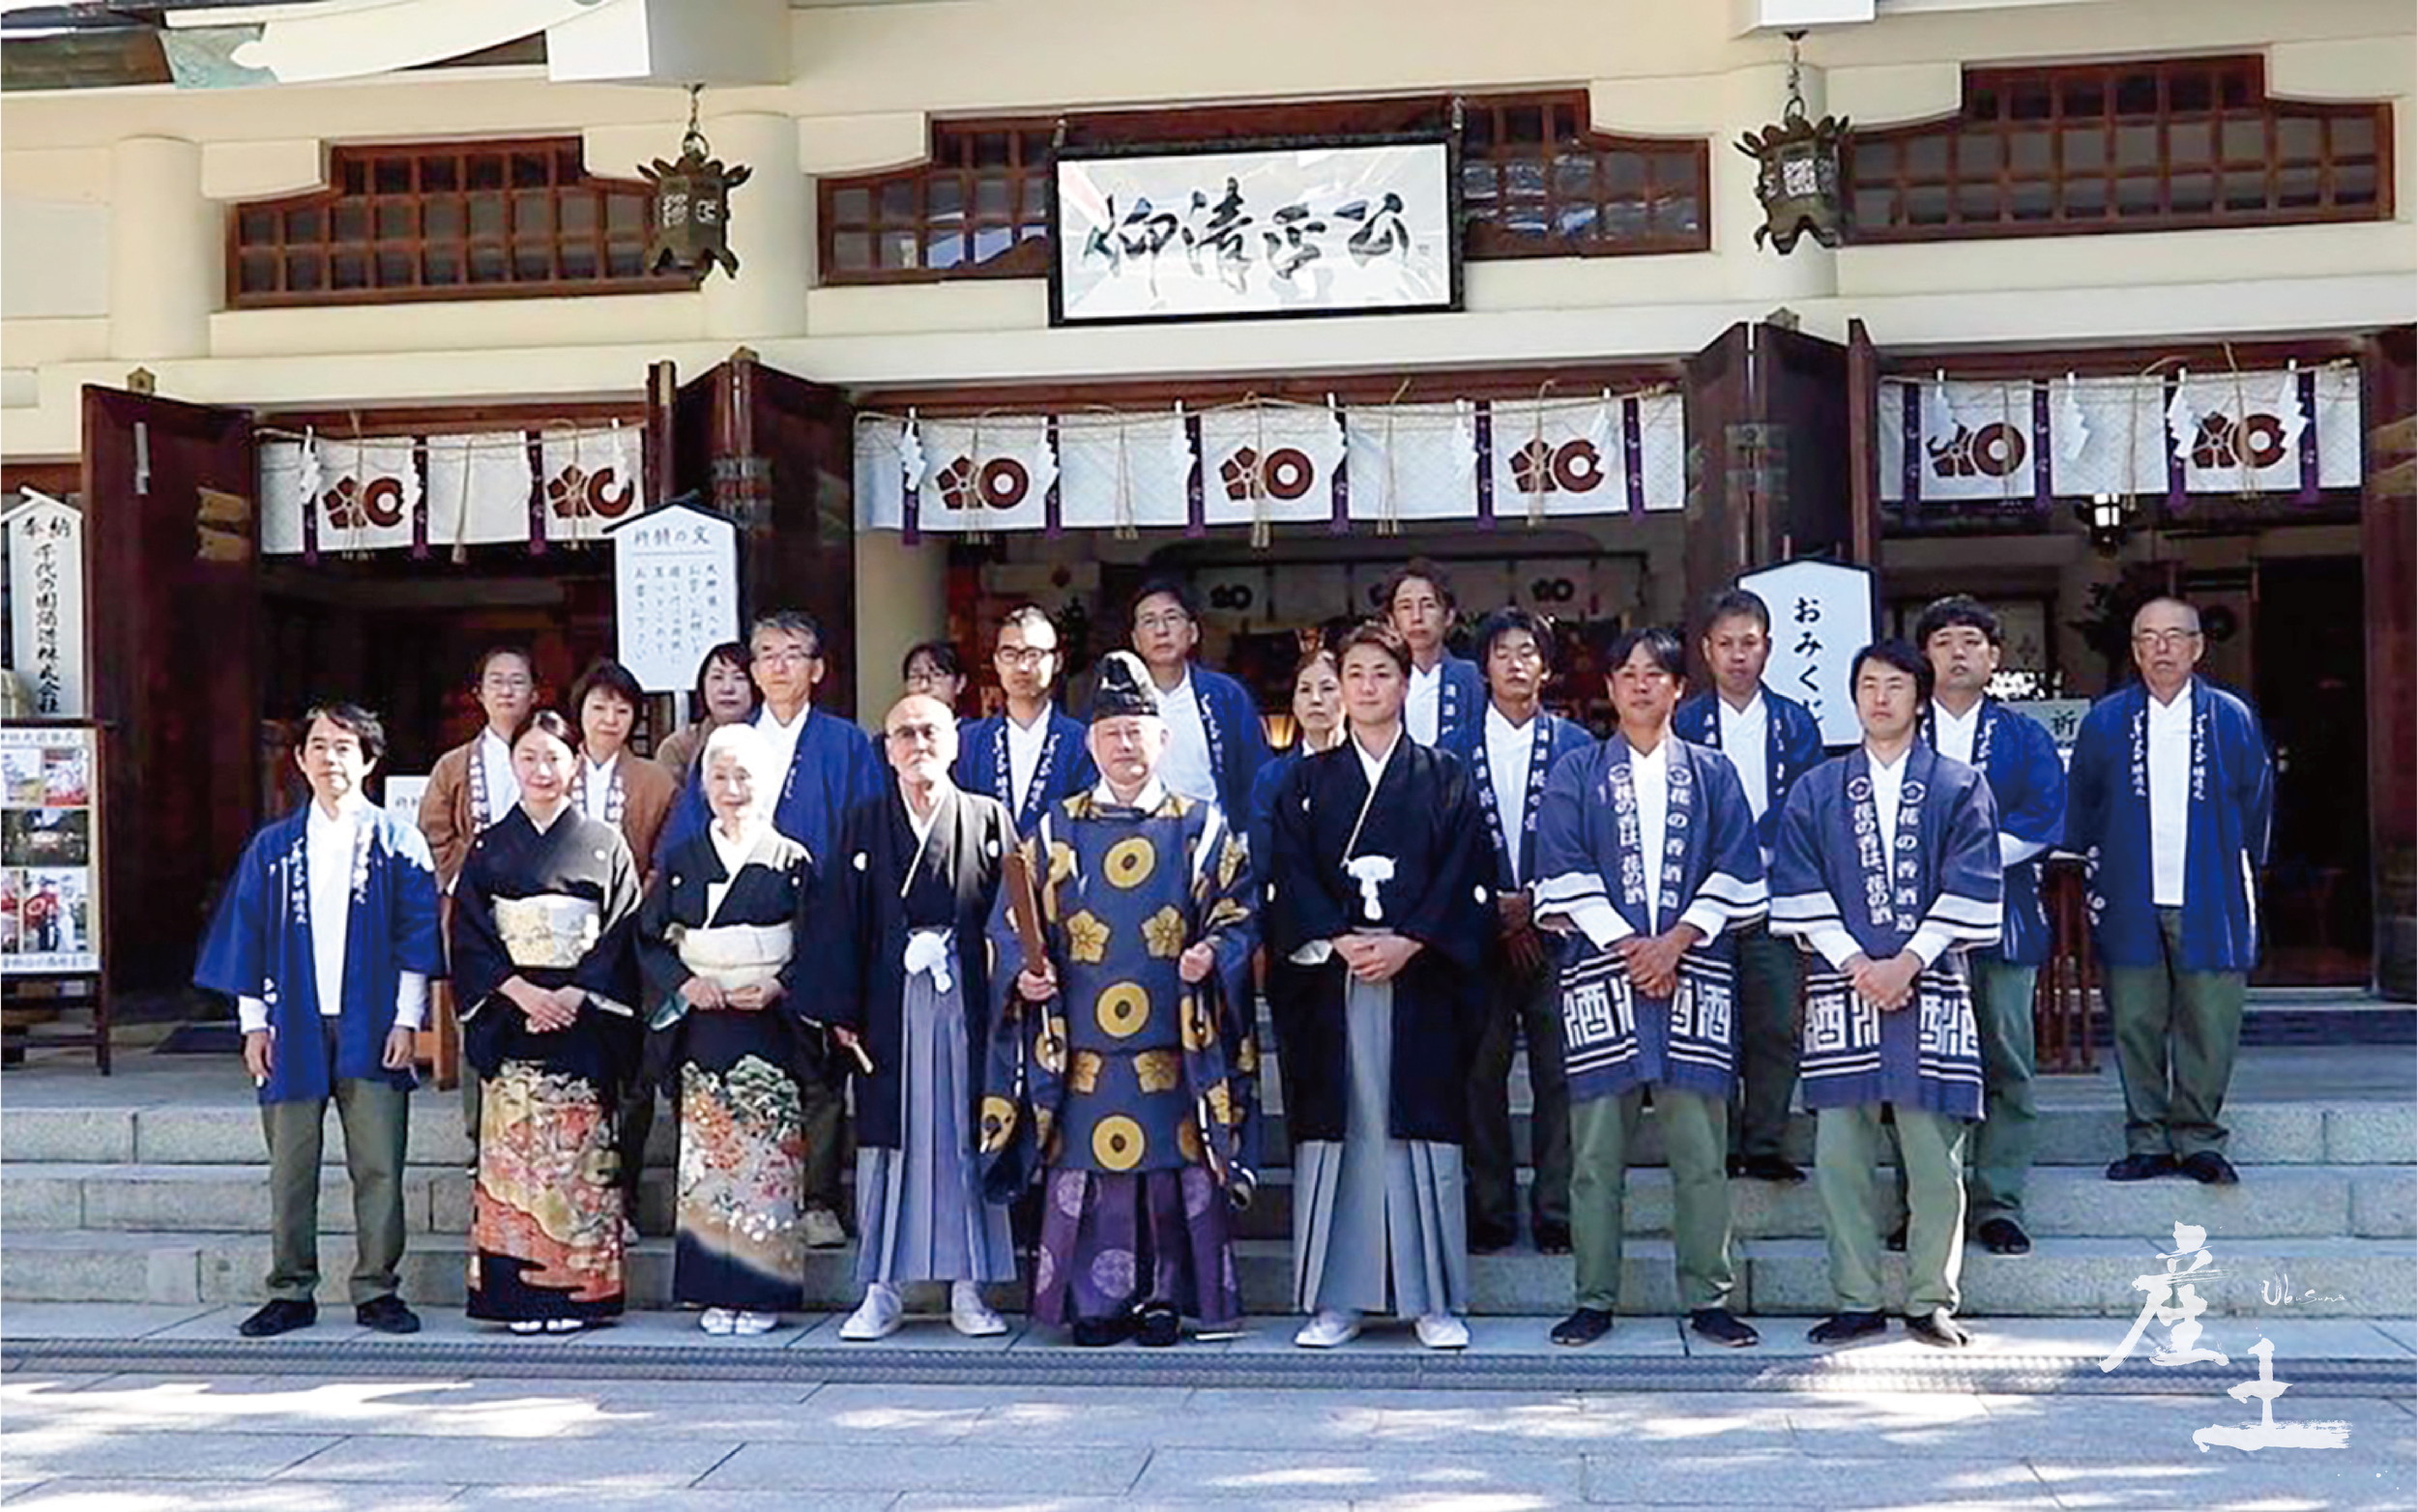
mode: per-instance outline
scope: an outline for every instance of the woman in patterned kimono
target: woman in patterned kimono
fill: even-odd
[[[568,797],[577,757],[572,730],[560,714],[545,710],[520,728],[510,746],[520,803],[474,840],[456,887],[450,929],[452,977],[469,1059],[484,1078],[479,1172],[474,1198],[467,1311],[472,1318],[507,1322],[516,1333],[569,1332],[624,1310],[625,1254],[613,1116],[634,1069],[639,1038],[630,936],[639,900],[636,864],[618,831],[578,812]]]
[[[805,1144],[801,1092],[792,1073],[802,1047],[821,1043],[817,1029],[800,1018],[799,972],[814,865],[803,847],[773,830],[769,820],[782,774],[766,738],[746,724],[730,724],[709,736],[700,763],[713,822],[672,849],[639,911],[638,950],[650,1018],[648,1064],[681,1110],[674,1297],[701,1308],[703,1331],[718,1335],[763,1333],[777,1325],[777,1314],[801,1308],[804,1243],[800,1194]]]

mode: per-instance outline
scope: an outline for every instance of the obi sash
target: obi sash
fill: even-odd
[[[793,923],[784,921],[770,925],[737,924],[683,929],[677,946],[682,963],[693,974],[706,979],[728,992],[772,980],[789,962],[794,951]]]
[[[521,898],[496,898],[492,906],[496,926],[513,966],[517,968],[570,971],[576,968],[600,937],[600,908],[595,900],[568,895],[549,893]]]

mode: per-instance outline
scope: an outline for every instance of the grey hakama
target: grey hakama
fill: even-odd
[[[1009,1281],[1016,1274],[1006,1208],[983,1201],[973,1134],[967,1123],[973,1093],[961,982],[940,991],[929,972],[917,971],[906,976],[902,1003],[900,1145],[894,1149],[859,1146],[857,1170],[859,1245],[856,1275],[859,1282],[889,1284],[933,1280]]]
[[[1413,1318],[1436,1313],[1465,1314],[1468,1304],[1463,1150],[1454,1144],[1388,1138],[1388,1101],[1392,1054],[1392,985],[1368,983],[1348,979],[1345,1002],[1350,1089],[1345,1139],[1301,1143],[1295,1150],[1294,1247],[1296,1259],[1295,1306],[1300,1312],[1334,1309]]]

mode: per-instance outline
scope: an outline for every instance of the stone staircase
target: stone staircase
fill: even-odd
[[[2236,1101],[2229,1110],[2241,1186],[2210,1189],[2181,1178],[2120,1186],[2103,1180],[2102,1166],[2120,1147],[2120,1116],[2102,1082],[2050,1080],[2028,1202],[2035,1253],[2012,1260],[1966,1249],[1966,1310],[1976,1317],[2133,1317],[2140,1303],[2135,1277],[2158,1270],[2177,1220],[2205,1227],[2215,1273],[2199,1284],[2212,1313],[2313,1317],[2417,1317],[2417,1098],[2374,1093]],[[232,1304],[256,1299],[268,1261],[268,1190],[258,1117],[239,1069],[210,1059],[128,1057],[118,1078],[12,1071],[0,1103],[0,1300]],[[456,1103],[448,1095],[416,1097],[406,1189],[406,1295],[435,1308],[460,1304],[471,1186]],[[1741,1311],[1762,1315],[1819,1314],[1830,1306],[1820,1208],[1812,1187],[1733,1183]],[[1625,1307],[1665,1315],[1676,1309],[1670,1240],[1671,1188],[1648,1114],[1642,1167],[1631,1173]],[[1244,1299],[1256,1314],[1289,1313],[1291,1184],[1280,1111],[1269,1116],[1270,1170],[1242,1224]],[[1568,1306],[1571,1262],[1521,1249],[1471,1260],[1475,1312],[1551,1315]],[[659,1119],[644,1186],[643,1241],[630,1263],[633,1306],[667,1306],[670,1281],[670,1119]],[[322,1205],[324,1294],[339,1299],[351,1258],[349,1195],[340,1165],[340,1136],[331,1129]],[[810,1306],[850,1306],[858,1294],[850,1250],[811,1255],[805,1280]],[[1790,1134],[1793,1156],[1809,1166],[1812,1121],[1800,1115]],[[1528,1118],[1520,1111],[1514,1126],[1524,1151]],[[1514,1105],[1525,1103],[1524,1077],[1514,1076]]]

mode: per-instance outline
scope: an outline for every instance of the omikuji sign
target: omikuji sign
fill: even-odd
[[[1867,568],[1819,561],[1798,561],[1740,576],[1738,586],[1761,596],[1769,610],[1771,652],[1765,671],[1766,684],[1805,705],[1820,726],[1824,745],[1835,747],[1859,743],[1862,736],[1849,681],[1853,656],[1874,639],[1875,596],[1873,575]]]

